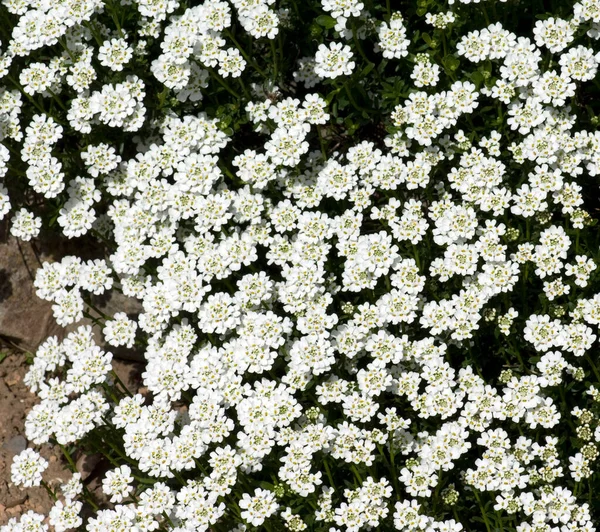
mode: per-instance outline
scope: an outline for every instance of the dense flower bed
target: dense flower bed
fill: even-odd
[[[337,531],[341,530],[591,532],[600,518],[598,455],[600,403],[597,332],[600,316],[597,213],[600,164],[599,1],[413,2],[338,0],[207,0],[194,6],[183,0],[2,0],[0,74],[0,216],[8,218],[12,235],[25,241],[58,233],[69,239],[94,238],[106,253],[91,261],[73,255],[38,269],[35,282],[39,297],[52,302],[57,323],[73,329],[64,339],[48,338],[38,350],[25,380],[41,400],[26,417],[26,435],[32,447],[14,457],[12,481],[26,487],[44,484],[57,500],[48,517],[30,512],[0,528],[2,532],[84,529],[91,531]],[[35,449],[47,444],[59,445],[75,471],[74,451],[101,452],[112,466],[101,482],[105,498],[98,500],[77,475],[58,490],[44,482],[45,461]],[[143,383],[149,393],[131,395],[111,370],[112,354],[97,345],[85,316],[100,324],[108,346],[136,348],[146,359]],[[142,301],[142,314],[105,316],[94,309],[92,297],[116,290]]]

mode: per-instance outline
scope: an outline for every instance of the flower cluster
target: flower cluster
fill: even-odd
[[[390,2],[262,0],[208,0],[193,6],[173,0],[61,2],[60,6],[12,1],[0,5],[13,22],[0,62],[0,218],[8,219],[11,236],[27,241],[48,233],[95,243],[97,259],[72,254],[39,267],[34,283],[38,297],[50,302],[57,323],[70,328],[63,338],[52,336],[41,344],[24,381],[40,400],[27,415],[24,432],[34,446],[58,443],[72,466],[73,447],[108,457],[97,498],[77,475],[55,492],[42,479],[47,462],[31,447],[13,459],[12,482],[25,486],[45,485],[56,500],[47,518],[33,511],[0,526],[2,532],[59,530],[226,531],[274,530],[348,532],[371,529],[438,532],[478,530],[593,532],[600,517],[593,498],[600,487],[596,461],[600,453],[600,375],[594,354],[600,322],[596,180],[600,170],[596,77],[600,60],[600,2],[585,0],[546,16],[499,3],[491,10],[466,0],[444,6],[429,2],[395,13]],[[145,359],[139,391],[126,389],[112,370],[112,347],[137,350]],[[93,300],[114,291],[139,300],[141,312],[103,315]],[[86,317],[99,325],[107,347],[99,347]]]

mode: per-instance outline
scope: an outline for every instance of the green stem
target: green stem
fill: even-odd
[[[452,508],[453,515],[457,523],[461,523],[459,518],[457,510],[455,505],[453,505]]]
[[[322,155],[325,162],[327,159],[327,153],[325,144],[320,125],[317,124],[316,129],[317,129],[317,133],[319,140],[321,152]]]
[[[187,484],[185,480],[183,478],[179,473],[178,471],[172,470],[172,471],[174,475],[177,480],[181,485],[183,487]]]
[[[86,304],[93,310],[102,318],[106,320],[110,320],[112,318],[100,310],[90,301],[85,301]]]
[[[419,252],[417,246],[413,244],[413,246],[414,258],[418,269],[421,270]]]
[[[518,360],[523,371],[525,371],[526,367],[524,362],[517,348],[515,347],[514,346],[510,340],[510,336],[508,339],[510,349],[509,350],[510,352],[516,356]]]
[[[278,59],[274,40],[270,38],[270,45],[272,54],[273,70],[273,78],[274,82],[277,82],[278,74]]]
[[[84,22],[83,25],[88,28],[91,32],[98,45],[98,46],[102,46],[104,42],[101,35],[92,19],[90,22]]]
[[[225,30],[225,35],[233,42],[240,52],[244,58],[263,78],[267,78],[266,73],[254,62],[235,38],[230,30]]]
[[[233,96],[237,99],[241,99],[240,95],[237,92],[230,88],[228,84],[211,68],[207,68],[207,69],[213,78],[225,89]]]
[[[58,41],[69,56],[74,65],[77,61],[77,59],[73,54],[71,50],[68,46],[66,42],[66,39],[62,38],[58,40]]]
[[[359,38],[356,23],[354,19],[352,22],[352,31],[353,39],[355,43],[359,53],[366,63],[369,65],[373,64],[366,55]],[[377,78],[380,78],[379,73],[375,67],[374,71]]]
[[[483,505],[477,489],[473,489],[474,493],[479,506],[486,526],[487,532],[491,532],[491,525],[488,519],[487,514]]]
[[[482,8],[484,16],[485,22],[486,20],[486,25],[490,26],[490,20],[487,11],[483,5],[482,4]]]
[[[63,455],[67,461],[71,469],[74,474],[78,472],[77,467],[70,454],[67,448],[63,444],[58,444],[61,451]],[[85,500],[91,505],[94,510],[98,510],[98,506],[94,500],[92,495],[89,491],[85,484],[82,484],[84,496]]]
[[[6,78],[10,81],[17,87],[19,91],[27,97],[40,112],[44,114],[47,114],[43,107],[33,98],[33,96],[25,92],[23,86],[16,80],[9,75],[6,75]]]
[[[447,46],[445,34],[443,30],[441,32],[441,36],[443,51],[444,58],[448,55],[447,52]]]
[[[54,501],[57,501],[57,497],[55,493],[46,482],[42,480],[41,483],[42,487],[43,486]]]
[[[394,459],[392,455],[391,439],[390,442],[390,458],[389,461],[385,454],[385,450],[380,443],[376,445],[380,453],[383,457],[390,470],[392,473],[392,483],[394,487],[394,491],[397,493],[400,493],[397,476],[395,470]]]
[[[103,387],[105,391],[110,397],[115,404],[119,404],[119,400],[113,392],[112,388],[107,384],[103,382]]]
[[[599,383],[600,383],[600,373],[598,369],[589,354],[586,353],[585,356],[586,359],[590,365],[595,376]]]
[[[105,438],[102,440],[107,443],[111,448],[113,450],[119,455],[119,457],[137,467],[137,463],[129,457],[123,452],[111,441]],[[114,464],[118,466],[122,465],[117,462],[111,457],[107,454],[103,453],[106,458]]]
[[[326,458],[323,459],[323,464],[324,464],[327,476],[331,485],[337,493],[337,488],[334,481]]]
[[[63,454],[63,455],[69,464],[73,472],[77,472],[77,467],[70,454],[64,445],[60,444],[58,444]]]
[[[242,89],[243,92],[246,97],[249,101],[252,100],[252,97],[246,86],[243,82],[240,76],[237,79],[238,83]]]
[[[122,388],[125,394],[126,394],[131,397],[134,394],[132,394],[121,380],[114,370],[111,370],[110,372],[113,378]]]
[[[162,514],[163,516],[167,521],[172,528],[175,528],[175,525],[166,512],[167,511],[163,511]]]
[[[360,484],[364,483],[363,482],[362,478],[358,470],[354,464],[351,464],[351,469],[356,477]]]
[[[119,21],[117,15],[116,17],[114,9],[114,5],[111,1],[107,3],[108,10],[113,21],[117,29],[120,38],[123,38],[124,35]]]
[[[439,494],[442,484],[441,475],[442,471],[440,468],[438,471],[438,482],[436,486],[433,494],[432,509],[434,514],[436,513],[437,501],[438,503]]]
[[[355,109],[361,113],[368,113],[369,111],[361,106],[357,104],[348,86],[348,85],[347,81],[344,85],[344,87],[345,91],[348,97],[350,102]]]

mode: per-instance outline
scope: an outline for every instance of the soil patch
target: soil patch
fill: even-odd
[[[0,351],[0,356],[7,355],[0,363],[0,525],[6,524],[11,517],[19,517],[30,509],[47,515],[53,504],[52,499],[43,487],[29,488],[21,488],[11,483],[11,471],[12,457],[29,446],[24,434],[25,416],[37,401],[36,395],[32,394],[22,380],[28,370],[25,353]],[[54,489],[71,478],[71,474],[62,458],[60,449],[47,444],[38,449],[41,455],[50,463],[43,476],[45,481]]]

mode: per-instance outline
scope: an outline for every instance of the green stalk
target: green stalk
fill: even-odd
[[[41,485],[45,488],[47,492],[51,497],[54,501],[57,501],[57,497],[55,493],[46,482],[42,480],[41,483]]]
[[[229,86],[213,69],[209,67],[207,69],[213,78],[225,89],[233,96],[237,99],[241,99],[239,94],[229,87]]]
[[[63,455],[67,461],[73,473],[77,473],[78,471],[77,467],[70,454],[67,448],[63,444],[58,444],[61,451]],[[82,483],[84,495],[85,500],[91,505],[94,510],[98,510],[98,506],[93,499],[92,495],[89,491],[87,487]]]
[[[600,383],[600,373],[597,368],[595,364],[589,354],[586,353],[585,356],[586,359],[590,365],[595,376],[599,383]]]
[[[369,65],[373,64],[366,55],[363,48],[358,36],[357,27],[354,19],[352,22],[352,31],[353,39],[355,43],[359,53],[366,63]],[[380,79],[379,73],[375,67],[374,71],[377,78]]]
[[[278,75],[278,59],[275,44],[273,39],[270,39],[270,45],[272,54],[273,68],[273,77],[275,82],[277,81]]]
[[[348,82],[344,83],[344,88],[348,97],[350,102],[355,109],[361,113],[368,113],[369,111],[361,106],[357,104],[348,86]]]
[[[356,477],[360,484],[364,483],[363,482],[362,478],[358,470],[354,464],[351,464],[351,469]]]
[[[123,389],[124,393],[130,397],[132,396],[132,394],[124,384],[113,369],[110,372],[113,378]]]
[[[482,503],[477,489],[473,489],[474,493],[479,506],[486,526],[487,532],[492,532],[492,530],[491,525],[489,521],[484,507]]]
[[[231,32],[228,28],[224,33],[233,42],[240,52],[244,58],[263,78],[267,78],[266,73],[257,65],[255,61],[253,61],[243,48],[235,38]]]
[[[396,468],[395,463],[395,455],[393,445],[393,430],[389,437],[389,447],[390,457],[392,476],[394,486],[397,496],[400,492],[398,482],[398,477]]]
[[[27,97],[40,112],[44,114],[47,114],[43,107],[34,99],[32,95],[30,95],[24,91],[23,86],[17,81],[9,75],[6,75],[6,78],[10,81],[17,87],[19,91]]]
[[[324,140],[321,129],[320,125],[316,124],[318,125],[316,127],[320,145],[321,153],[325,162],[327,159],[327,153]]]
[[[327,476],[331,485],[337,493],[337,488],[334,481],[326,458],[324,458],[323,463],[324,464]]]

